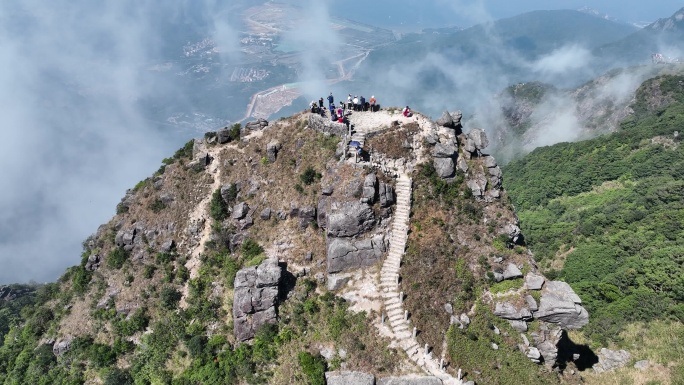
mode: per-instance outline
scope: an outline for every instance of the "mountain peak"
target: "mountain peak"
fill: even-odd
[[[672,15],[671,17],[658,19],[658,20],[647,27],[649,29],[659,31],[665,31],[684,30],[684,7]]]

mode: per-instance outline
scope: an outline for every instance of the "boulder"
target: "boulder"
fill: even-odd
[[[550,281],[546,283],[540,301],[539,308],[535,313],[535,318],[548,322],[559,324],[561,327],[569,329],[578,329],[587,324],[589,320],[589,316],[585,308],[581,306],[581,300],[567,283],[559,281]]]
[[[543,276],[532,273],[528,273],[526,277],[525,278],[525,283],[528,290],[541,290],[543,285],[545,281],[545,279]]]
[[[541,361],[541,354],[539,350],[535,347],[530,347],[526,354],[528,358],[532,360],[533,362],[538,363]]]
[[[371,374],[361,372],[341,371],[335,371],[333,372],[326,372],[325,375],[327,385],[375,385],[375,377]]]
[[[101,261],[99,254],[91,254],[88,258],[85,268],[88,271],[94,271],[98,269],[100,265]]]
[[[433,157],[438,158],[452,158],[456,155],[457,149],[456,147],[450,144],[445,144],[439,143],[434,146],[433,152]]]
[[[532,318],[532,313],[525,307],[518,309],[513,303],[507,302],[497,302],[495,306],[494,314],[499,317],[509,320],[526,320]]]
[[[468,166],[467,162],[464,158],[460,157],[459,157],[457,161],[457,165],[458,169],[465,173],[468,171]]]
[[[331,185],[327,185],[322,187],[321,194],[325,196],[331,196],[334,191],[334,187]]]
[[[634,365],[634,368],[640,370],[645,370],[649,368],[650,366],[651,365],[649,360],[639,360],[641,361],[637,361]]]
[[[355,241],[345,238],[329,238],[327,250],[327,270],[329,274],[371,266],[376,264],[386,250],[386,246],[384,242],[384,236],[379,235],[370,239]]]
[[[392,185],[380,182],[378,191],[380,206],[384,208],[392,205],[395,201],[395,194],[394,189]]]
[[[451,115],[448,111],[444,111],[446,112],[443,112],[440,118],[436,120],[435,124],[449,128],[453,128],[454,124],[453,119]]]
[[[242,219],[246,217],[249,211],[249,207],[247,203],[245,202],[241,202],[234,206],[233,209],[232,214],[232,218],[238,220]]]
[[[277,154],[280,150],[282,148],[282,144],[278,141],[274,139],[267,144],[266,151],[267,157],[269,162],[271,163],[275,162],[277,158]]]
[[[269,124],[267,120],[261,118],[259,119],[245,124],[245,129],[254,131],[255,130],[259,130],[265,128]]]
[[[232,138],[231,137],[231,129],[226,127],[226,128],[220,130],[216,132],[216,134],[217,140],[219,144],[224,144],[230,142]]]
[[[516,265],[512,263],[508,263],[508,264],[506,268],[503,273],[504,278],[505,280],[510,279],[514,279],[523,277],[523,275],[519,268]]]
[[[362,193],[361,200],[363,203],[372,204],[374,203],[378,185],[378,180],[375,174],[371,173],[366,176],[364,180]]]
[[[483,196],[486,190],[487,184],[488,182],[485,176],[477,173],[476,175],[466,181],[467,187],[470,188],[474,196],[479,198]]]
[[[327,219],[328,201],[329,197],[323,196],[319,201],[317,207],[317,222],[319,227],[325,229],[327,228]]]
[[[73,338],[69,337],[65,337],[63,338],[57,339],[57,340],[53,345],[52,351],[55,356],[59,356],[69,351],[71,347],[71,344],[73,340]]]
[[[472,140],[473,144],[477,150],[482,150],[486,148],[489,144],[488,139],[484,130],[482,129],[476,128],[471,130],[468,134],[468,139]]]
[[[461,125],[462,116],[462,112],[460,111],[455,111],[450,113],[453,123],[454,127],[459,128]]]
[[[624,367],[629,362],[631,357],[630,353],[624,350],[615,351],[604,348],[602,348],[598,354],[599,362],[593,366],[594,371],[598,373],[604,373],[602,372],[612,371],[618,368]]]
[[[251,339],[262,325],[277,322],[277,314],[276,310],[280,281],[283,275],[277,259],[271,258],[258,265],[239,270],[236,275],[234,283],[235,290],[233,304],[234,334],[238,341],[245,341]]]
[[[161,248],[160,247],[161,252],[167,253],[170,252],[175,249],[176,245],[175,241],[172,239],[170,240],[168,240],[162,243]]]
[[[528,326],[526,321],[520,320],[509,320],[509,323],[513,329],[519,332],[523,333],[527,331],[528,330]]]
[[[497,163],[494,157],[490,156],[485,156],[484,159],[484,163],[485,167],[490,168],[492,168],[497,167]]]
[[[434,158],[433,160],[435,169],[438,176],[442,178],[449,178],[453,176],[455,171],[455,167],[454,162],[451,158]]]
[[[353,237],[371,229],[375,224],[375,217],[373,211],[368,205],[358,202],[346,202],[333,208],[327,217],[327,231],[329,236],[336,237]]]
[[[403,376],[401,377],[387,377],[378,379],[376,383],[378,385],[443,385],[443,381],[438,378],[433,376]]]
[[[270,208],[265,208],[261,211],[260,216],[260,218],[263,220],[270,220],[272,211]]]
[[[349,281],[351,277],[347,276],[343,276],[338,274],[329,274],[327,280],[327,287],[329,291],[336,291],[340,289],[346,285]]]
[[[306,206],[299,209],[298,218],[299,216],[299,224],[301,229],[305,229],[311,223],[316,220],[316,208],[311,206]]]
[[[534,312],[538,310],[538,306],[536,301],[533,296],[532,296],[528,294],[528,295],[525,296],[525,299],[528,306],[531,311]]]

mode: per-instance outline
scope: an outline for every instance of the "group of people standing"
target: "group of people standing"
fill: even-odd
[[[340,102],[338,106],[335,105],[333,95],[331,92],[327,98],[332,122],[333,121],[338,121],[344,124],[347,110],[352,111],[370,111],[374,112],[380,109],[375,97],[373,95],[368,101],[362,96],[360,97],[349,94],[347,100],[343,102]],[[326,109],[323,108],[324,100],[322,97],[317,101],[312,101],[310,106],[312,113],[318,113],[322,116],[326,116]]]

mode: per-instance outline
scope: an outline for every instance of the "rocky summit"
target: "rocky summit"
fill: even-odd
[[[46,360],[79,360],[89,367],[109,368],[84,372],[90,381],[110,383],[123,377],[152,382],[211,383],[211,375],[227,379],[225,383],[251,382],[296,383],[419,385],[494,383],[486,373],[501,360],[515,360],[520,376],[554,378],[547,368],[561,369],[574,351],[561,351],[567,330],[585,326],[589,316],[569,284],[544,278],[530,253],[502,185],[502,170],[488,151],[489,140],[484,129],[462,125],[462,113],[445,111],[436,122],[418,112],[407,118],[396,108],[370,112],[350,112],[348,125],[330,122],[307,112],[272,123],[262,120],[213,132],[187,143],[152,176],[125,193],[115,216],[84,243],[83,262],[67,272],[43,306],[48,322],[25,345],[48,349]],[[66,364],[57,364],[54,378],[70,378]],[[352,139],[362,146],[360,151],[348,146]]]

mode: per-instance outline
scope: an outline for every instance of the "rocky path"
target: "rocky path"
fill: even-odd
[[[380,286],[387,318],[384,322],[389,322],[395,342],[400,346],[415,363],[428,373],[442,380],[445,385],[458,385],[463,383],[459,380],[454,378],[440,368],[440,360],[432,357],[430,350],[426,351],[424,346],[420,346],[413,334],[413,326],[403,305],[403,294],[400,290],[399,282],[401,261],[405,251],[408,233],[411,202],[412,182],[409,176],[401,172],[396,184],[397,202],[395,215],[393,221],[389,252],[380,273]]]
[[[212,183],[208,190],[208,193],[190,214],[190,219],[189,223],[196,223],[201,225],[201,230],[199,242],[192,250],[189,258],[185,265],[190,274],[190,278],[197,278],[201,262],[200,256],[205,250],[205,245],[211,233],[211,222],[208,218],[209,207],[213,192],[217,190],[221,184],[221,174],[219,154],[220,148],[215,147],[208,151],[209,156],[213,159],[211,163],[208,167],[208,171],[213,177]],[[189,291],[189,279],[183,289],[179,306],[184,309],[188,307],[187,298]]]

